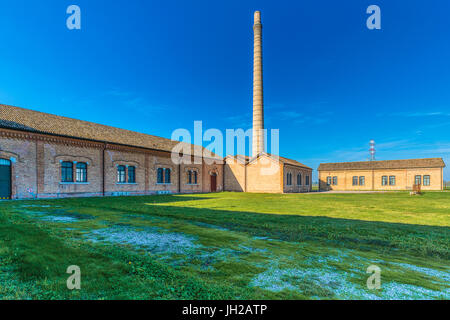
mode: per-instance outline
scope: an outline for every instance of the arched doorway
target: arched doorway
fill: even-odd
[[[0,159],[0,199],[10,199],[11,197],[11,162],[8,160],[4,159]]]
[[[217,175],[214,171],[212,174],[211,172],[210,179],[211,179],[210,182],[211,192],[216,192],[217,190]]]

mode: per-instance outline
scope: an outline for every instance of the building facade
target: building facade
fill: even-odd
[[[141,195],[163,193],[185,193],[214,192],[223,190],[223,161],[220,157],[206,158],[191,155],[191,163],[176,164],[172,158],[172,149],[177,142],[166,139],[83,121],[61,117],[15,107],[0,105],[0,198],[9,198],[13,199],[97,196]]]
[[[420,185],[422,190],[444,190],[443,175],[443,170],[445,164],[442,158],[430,158],[428,159],[419,159],[397,160],[357,162],[333,163],[324,163],[319,165],[319,190],[324,191],[330,190],[343,191],[349,190],[356,191],[361,191],[384,190],[388,191],[405,190],[412,190],[414,185]]]
[[[282,157],[277,157],[266,153],[262,153],[256,157],[252,158],[241,156],[227,156],[224,161],[225,165],[224,170],[225,178],[224,191],[231,191],[261,193],[298,193],[311,191],[311,185],[312,169],[296,161]]]

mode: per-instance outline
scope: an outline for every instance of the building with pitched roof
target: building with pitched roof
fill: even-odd
[[[263,152],[252,158],[243,156],[227,156],[224,160],[224,174],[225,180],[224,187],[226,191],[254,192],[265,193],[294,193],[307,192],[311,191],[312,169],[309,167],[297,161],[290,159],[269,154]]]
[[[191,161],[187,164],[175,162],[172,158],[174,148],[179,142],[159,137],[107,126],[6,105],[0,105],[0,198],[22,199],[27,198],[43,198],[84,196],[142,195],[160,193],[190,193],[223,191],[223,159],[201,147],[189,145]]]
[[[318,169],[319,175],[319,188],[321,191],[332,190],[336,190],[340,191],[351,190],[365,191],[370,190],[412,190],[414,185],[420,185],[422,190],[444,190],[443,175],[443,170],[445,164],[442,158],[428,158],[426,159],[390,160],[380,161],[349,162],[335,163],[324,163],[320,164]]]

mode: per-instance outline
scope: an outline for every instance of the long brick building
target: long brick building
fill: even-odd
[[[312,169],[294,160],[262,153],[254,157],[229,156],[223,159],[201,147],[189,145],[191,151],[189,163],[176,163],[172,157],[174,148],[179,142],[159,137],[93,123],[6,105],[0,105],[0,198],[20,199],[95,196],[140,195],[163,193],[190,193],[230,191],[280,193],[297,192],[307,192],[311,190]]]
[[[171,157],[173,148],[178,142],[163,138],[88,122],[0,104],[0,198],[14,198],[12,199],[82,196],[139,195],[162,193],[187,193],[223,191],[223,160],[212,153],[209,159],[200,157],[205,150],[192,147],[191,164],[176,164]]]

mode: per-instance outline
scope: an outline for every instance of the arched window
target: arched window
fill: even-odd
[[[129,166],[128,169],[128,183],[135,183],[136,181],[136,176],[135,171],[136,173],[136,168],[133,166]]]
[[[305,185],[308,186],[310,185],[310,176],[308,175],[306,175],[305,180]]]
[[[187,184],[197,184],[198,174],[197,170],[188,170],[187,180]]]
[[[80,182],[83,183],[88,181],[87,178],[87,164],[83,162],[78,162],[76,165],[76,182]]]
[[[122,165],[118,165],[120,166],[117,166],[117,183],[125,183],[126,181],[126,170],[125,166]]]
[[[64,182],[73,182],[73,164],[74,163],[65,161],[61,163],[61,181]]]
[[[301,186],[302,184],[302,176],[300,172],[297,176],[297,185]]]
[[[291,173],[287,173],[287,185],[292,185],[292,175]]]
[[[171,169],[169,168],[158,168],[157,171],[157,183],[160,184],[170,184],[171,182]]]

